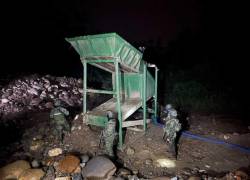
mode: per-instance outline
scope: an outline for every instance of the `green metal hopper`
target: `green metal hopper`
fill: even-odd
[[[152,98],[154,99],[154,109],[153,113],[157,118],[157,78],[158,68],[155,66],[150,65],[150,66],[155,68],[155,80],[147,69],[149,66],[146,62],[142,60],[142,53],[136,49],[117,34],[115,33],[109,33],[107,34],[91,35],[65,39],[73,46],[80,56],[81,61],[84,67],[83,104],[84,122],[91,125],[104,126],[107,122],[107,116],[106,118],[107,111],[113,111],[117,116],[119,123],[119,144],[121,148],[123,143],[122,134],[122,128],[138,125],[143,125],[145,131],[146,129],[146,114],[147,112],[146,101]],[[112,73],[113,84],[113,91],[90,89],[87,88],[87,63]],[[107,94],[112,94],[113,98],[95,108],[90,111],[87,111],[87,92]],[[143,108],[143,120],[129,121],[127,120],[134,112],[141,107]]]
[[[115,33],[110,33],[108,34],[102,34],[98,35],[84,36],[72,38],[67,39],[72,45],[78,53],[82,60],[114,60],[118,61],[122,65],[121,70],[125,72],[139,72],[140,63],[142,58],[142,53],[140,52],[119,36]],[[106,62],[106,63],[101,65],[101,66],[97,63],[93,63],[91,64],[108,71],[114,72],[114,63],[110,62]]]

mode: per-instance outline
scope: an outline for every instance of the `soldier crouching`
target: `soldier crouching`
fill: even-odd
[[[165,121],[164,131],[163,140],[167,142],[169,146],[169,150],[173,157],[177,158],[177,144],[176,140],[177,134],[181,129],[181,124],[177,118],[177,112],[173,107],[172,109],[172,105],[168,104],[165,108],[166,117],[163,118],[164,122]]]
[[[50,119],[51,125],[54,129],[53,130],[53,134],[58,138],[60,142],[62,142],[64,138],[65,131],[70,132],[70,126],[65,116],[67,116],[69,115],[69,111],[63,107],[61,105],[60,101],[56,101],[55,103],[55,107],[51,110],[50,115]]]

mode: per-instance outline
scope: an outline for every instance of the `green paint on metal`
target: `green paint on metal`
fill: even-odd
[[[154,103],[154,116],[155,118],[158,117],[158,108],[157,110],[158,104],[157,106],[158,102],[157,104],[158,98],[157,100],[158,96],[158,91],[157,93],[158,85],[158,72],[159,70],[156,66],[155,71],[155,88]]]
[[[145,131],[147,127],[146,121],[147,107],[146,101],[153,97],[154,99],[154,114],[157,118],[157,89],[158,69],[155,67],[155,80],[147,69],[147,63],[142,60],[142,53],[140,52],[118,35],[115,33],[108,33],[106,34],[83,36],[72,38],[65,38],[75,49],[79,54],[84,67],[83,100],[83,111],[86,116],[86,120],[88,124],[104,127],[107,122],[107,118],[104,113],[91,113],[91,111],[87,111],[87,92],[106,94],[112,94],[115,99],[112,105],[115,105],[115,110],[118,116],[119,128],[119,148],[121,148],[123,144],[123,139],[122,118],[126,118],[131,114],[125,115],[121,114],[127,108],[123,108],[124,102],[128,103],[136,100],[137,106],[131,106],[132,108],[131,115],[138,107],[143,107],[143,127]],[[90,64],[99,68],[103,69],[112,73],[112,79],[113,91],[93,89],[87,89],[87,64]]]
[[[106,116],[102,116],[88,115],[87,118],[87,124],[98,126],[105,127],[107,123],[108,120]]]
[[[146,79],[146,85],[147,89],[146,96],[147,98],[152,97],[155,95],[155,89],[154,87],[155,81],[150,72],[147,70]]]
[[[142,53],[135,48],[129,43],[115,33],[106,33],[108,34],[93,35],[83,36],[72,38],[66,38],[66,39],[76,50],[80,56],[81,58],[86,59],[96,57],[96,58],[101,57],[106,57],[113,58],[120,63],[130,69],[138,73],[139,69],[138,63],[139,65],[142,58]]]
[[[116,87],[116,92],[117,106],[116,104],[118,114],[119,128],[119,148],[122,148],[123,142],[122,125],[121,103],[120,96],[121,95],[120,90],[120,81],[121,77],[119,69],[119,64],[116,60],[115,65],[115,73],[116,81],[115,79]]]
[[[96,60],[86,60],[84,59],[86,62],[91,64],[96,63],[112,63],[115,61],[113,60],[104,60],[100,59]]]
[[[125,98],[142,98],[141,93],[142,85],[143,87],[142,75],[138,73],[123,73],[121,78],[122,80],[122,91],[124,92]]]
[[[133,98],[138,97],[143,98],[143,89],[144,73],[141,74],[137,73],[122,73],[121,78],[122,83],[121,85],[122,91],[124,94],[126,99],[127,98]],[[154,78],[152,76],[149,71],[146,70],[146,92],[146,99],[148,99],[154,96],[155,94],[155,85],[154,87],[155,82]]]
[[[144,63],[144,67],[143,70],[144,68],[143,75],[143,118],[144,132],[146,129],[146,111],[147,107],[146,107],[147,91],[147,67],[146,63]]]
[[[82,62],[84,63],[84,75],[83,80],[84,78],[83,87],[83,113],[86,113],[87,107],[87,65],[86,61]]]
[[[88,89],[87,88],[87,92],[95,93],[106,94],[116,94],[116,92],[104,90]]]

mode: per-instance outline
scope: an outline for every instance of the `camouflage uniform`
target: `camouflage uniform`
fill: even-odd
[[[181,125],[178,119],[177,118],[177,111],[170,105],[168,105],[167,104],[165,113],[167,113],[167,116],[164,118],[163,119],[165,122],[164,130],[164,134],[163,139],[169,144],[171,153],[176,157],[176,138],[177,134],[181,129]]]
[[[116,156],[114,154],[113,146],[114,148],[114,142],[117,135],[116,128],[116,119],[113,118],[113,116],[112,112],[108,112],[107,116],[108,118],[108,122],[103,131],[102,132],[102,136],[104,143],[105,148],[105,152],[108,156],[112,157]]]
[[[70,126],[68,122],[65,117],[69,115],[69,111],[66,109],[60,106],[60,103],[56,102],[55,105],[56,107],[51,110],[50,114],[51,124],[54,129],[54,132],[53,130],[54,135],[58,136],[61,142],[63,139],[64,131],[70,131]]]

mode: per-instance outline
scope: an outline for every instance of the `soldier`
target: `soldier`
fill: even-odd
[[[105,150],[105,152],[109,157],[114,158],[114,149],[115,139],[117,135],[116,128],[116,119],[114,117],[113,113],[110,111],[108,111],[107,114],[108,122],[103,131],[102,132],[102,137],[101,137],[104,142]]]
[[[63,141],[65,131],[70,132],[70,126],[68,122],[65,117],[69,115],[69,111],[61,106],[61,105],[60,101],[56,101],[54,105],[56,106],[51,110],[50,114],[51,124],[54,129],[53,133],[58,137],[61,142]]]
[[[178,119],[177,118],[177,111],[173,108],[171,104],[168,104],[165,108],[165,112],[167,116],[162,119],[165,121],[164,132],[163,138],[169,145],[169,149],[172,155],[176,158],[177,154],[176,149],[176,138],[177,134],[181,129],[181,125]]]

